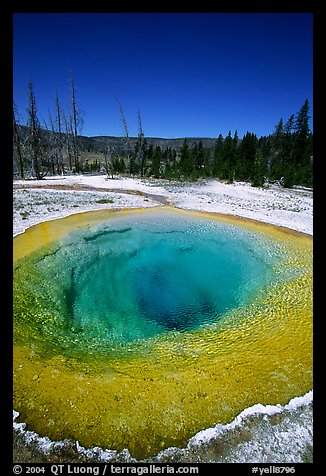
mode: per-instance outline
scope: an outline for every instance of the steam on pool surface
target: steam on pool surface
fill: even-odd
[[[72,226],[68,219],[37,227],[17,240],[14,281],[15,327],[15,406],[30,428],[53,439],[74,438],[86,447],[95,445],[116,449],[128,448],[135,457],[153,455],[163,448],[183,444],[198,431],[211,425],[230,421],[245,408],[258,402],[264,404],[286,403],[295,396],[311,389],[311,238],[248,222],[213,218],[203,214],[162,209],[106,215],[84,214],[80,221],[74,216]],[[35,247],[36,233],[40,244]],[[30,251],[28,243],[35,243]]]

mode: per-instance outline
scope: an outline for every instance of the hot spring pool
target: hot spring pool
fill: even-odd
[[[95,445],[112,449],[127,448],[136,459],[153,455],[163,448],[184,445],[189,438],[203,428],[230,421],[245,408],[259,402],[265,404],[287,403],[290,399],[312,389],[312,239],[305,235],[247,220],[176,210],[165,207],[145,210],[112,212],[104,211],[80,214],[34,226],[14,239],[14,407],[31,430],[55,440],[71,438],[88,447]]]

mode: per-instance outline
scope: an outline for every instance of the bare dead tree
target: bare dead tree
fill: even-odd
[[[47,150],[48,156],[48,160],[49,166],[51,169],[52,174],[55,175],[58,163],[58,158],[57,143],[55,127],[50,110],[48,113],[49,115],[49,119],[51,128],[51,132],[45,122],[45,129],[47,130],[48,134],[48,146]]]
[[[60,173],[64,174],[63,148],[63,142],[62,123],[62,119],[61,108],[58,95],[58,92],[56,91],[55,105],[56,117],[57,140],[57,173],[60,174]]]
[[[75,171],[78,173],[81,169],[81,165],[80,161],[81,157],[81,149],[78,137],[78,131],[82,121],[80,112],[77,106],[76,97],[76,89],[73,77],[71,77],[71,95],[72,117],[72,132],[73,156]]]
[[[67,156],[68,156],[69,170],[72,171],[73,157],[73,142],[72,138],[73,136],[72,121],[72,117],[70,114],[68,118],[64,113],[63,115],[63,120],[65,127],[64,143],[65,145]]]
[[[124,134],[125,140],[126,157],[127,161],[127,165],[129,168],[129,173],[132,173],[131,166],[132,166],[131,159],[131,150],[129,133],[126,118],[121,104],[118,98],[116,96],[116,101],[117,101],[120,113],[121,120],[123,127]]]
[[[29,143],[31,148],[32,156],[32,163],[33,173],[37,180],[43,179],[44,175],[40,172],[41,150],[41,130],[39,121],[37,115],[37,109],[35,96],[33,88],[33,84],[31,79],[28,84],[28,105],[27,110],[28,116],[29,138]]]
[[[146,158],[146,142],[144,136],[144,132],[142,126],[140,111],[138,109],[138,139],[137,156],[137,160],[140,172],[141,177],[145,176],[144,175],[144,171]]]
[[[102,164],[106,172],[107,176],[108,179],[110,174],[112,179],[114,178],[115,166],[115,155],[116,157],[115,149],[111,146],[107,146],[104,150],[102,154],[103,159]]]
[[[15,104],[14,103],[13,112],[13,136],[14,150],[16,151],[16,155],[18,159],[18,162],[20,173],[21,178],[24,179],[25,178],[24,169],[24,160],[23,149],[22,140],[20,132],[20,127],[17,120],[17,108]]]

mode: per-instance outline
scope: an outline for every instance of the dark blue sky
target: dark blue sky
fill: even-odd
[[[240,13],[192,13],[153,13],[51,14],[14,14],[14,99],[23,120],[26,116],[28,79],[32,78],[37,102],[39,119],[48,121],[48,111],[53,112],[56,88],[64,109],[68,109],[70,97],[69,74],[73,74],[77,90],[78,105],[84,112],[84,124],[81,132],[85,135],[122,135],[123,131],[115,96],[119,98],[126,116],[130,135],[137,135],[137,111],[140,110],[145,135],[151,137],[216,137],[237,130],[240,138],[249,130],[259,136],[272,133],[281,116],[286,121],[292,113],[296,114],[305,100],[309,99],[312,113],[313,75],[312,71],[313,15],[308,13],[266,13],[262,14]]]

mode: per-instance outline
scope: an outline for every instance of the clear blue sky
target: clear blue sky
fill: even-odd
[[[39,119],[48,121],[48,110],[53,112],[56,88],[63,107],[67,110],[70,98],[69,74],[73,74],[77,90],[77,103],[84,112],[83,135],[124,135],[115,96],[119,98],[124,109],[131,137],[137,134],[137,111],[140,110],[145,135],[149,137],[216,137],[237,130],[240,138],[248,131],[261,135],[272,133],[280,118],[286,121],[292,113],[296,114],[308,97],[312,116],[313,86],[313,15],[308,13],[169,13],[118,13],[14,14],[13,63],[14,99],[24,122],[26,115],[28,79],[33,79]]]

